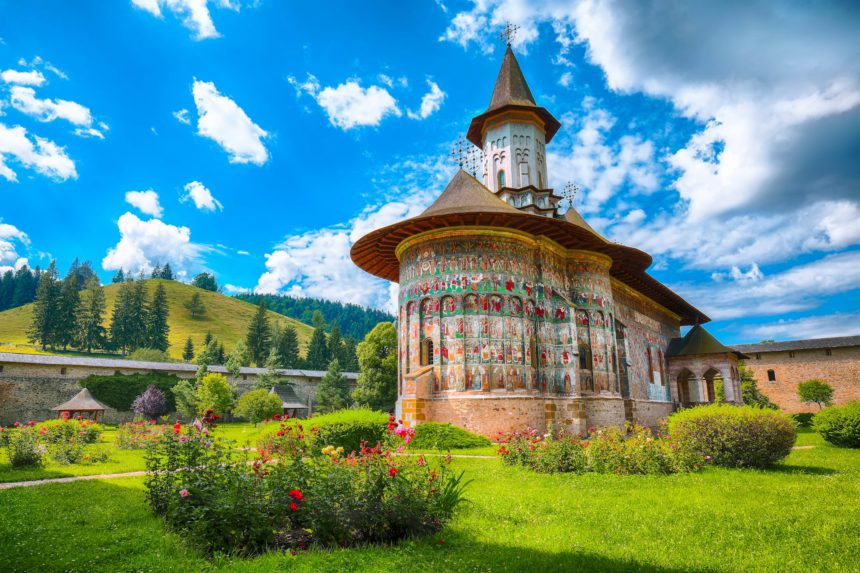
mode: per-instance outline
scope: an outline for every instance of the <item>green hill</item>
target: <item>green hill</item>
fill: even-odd
[[[196,350],[200,348],[206,333],[210,332],[223,343],[228,353],[237,341],[244,338],[249,324],[256,310],[255,306],[247,302],[217,293],[200,289],[180,282],[149,278],[146,282],[151,300],[157,282],[163,284],[167,292],[169,304],[170,347],[168,351],[171,357],[180,359],[186,338],[191,335]],[[32,319],[32,303],[0,313],[0,350],[20,352],[38,352],[37,348],[29,343],[26,333]],[[313,329],[308,325],[291,318],[269,311],[269,318],[272,323],[276,321],[283,326],[289,324],[296,328],[302,353],[304,354]],[[192,319],[184,305],[196,291],[200,294],[206,309],[206,316],[199,320]],[[119,285],[113,284],[105,286],[107,305],[105,317],[105,327],[109,324]]]

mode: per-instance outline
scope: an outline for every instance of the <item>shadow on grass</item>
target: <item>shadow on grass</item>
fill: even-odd
[[[55,478],[72,477],[76,474],[54,469],[34,468],[29,467],[23,468],[13,468],[9,463],[0,465],[0,483],[8,483]]]
[[[771,473],[779,473],[793,475],[834,475],[840,472],[831,468],[827,468],[814,466],[790,465],[777,465],[764,471]]]

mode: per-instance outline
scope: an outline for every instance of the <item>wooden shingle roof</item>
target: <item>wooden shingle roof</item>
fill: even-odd
[[[98,411],[104,411],[108,407],[96,399],[95,399],[87,388],[83,388],[81,391],[68,401],[51,409],[52,411],[71,412]]]

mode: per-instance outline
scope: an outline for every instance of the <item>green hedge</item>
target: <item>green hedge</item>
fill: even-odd
[[[322,448],[329,445],[337,447],[343,447],[346,452],[359,449],[361,441],[366,441],[372,445],[383,438],[387,429],[388,414],[366,409],[345,409],[306,419],[291,419],[284,423],[292,425],[301,424],[304,430],[305,438],[315,447]],[[271,449],[273,441],[277,440],[276,434],[280,427],[282,422],[267,422],[263,427],[259,435],[258,448]]]
[[[793,414],[791,416],[796,422],[799,427],[811,427],[813,418],[816,414],[813,412],[806,412]]]
[[[154,385],[165,393],[166,412],[174,412],[176,408],[174,395],[170,390],[182,379],[172,374],[154,373],[128,375],[120,374],[102,376],[98,375],[92,375],[81,380],[79,385],[90,390],[94,397],[105,404],[120,411],[129,411],[135,398],[141,394],[149,385]]]
[[[455,425],[445,423],[428,422],[419,424],[416,428],[416,433],[409,446],[418,449],[429,449],[446,450],[488,446],[492,443],[487,438],[472,433]]]
[[[813,419],[813,427],[825,440],[838,447],[860,448],[860,402],[855,401],[839,406],[829,407],[817,413]]]

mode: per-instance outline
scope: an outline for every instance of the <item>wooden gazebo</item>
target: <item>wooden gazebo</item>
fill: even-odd
[[[107,406],[95,399],[87,388],[83,388],[81,391],[68,401],[51,409],[53,411],[57,412],[57,418],[62,417],[63,412],[67,412],[69,417],[73,418],[79,416],[98,422],[103,414]]]

